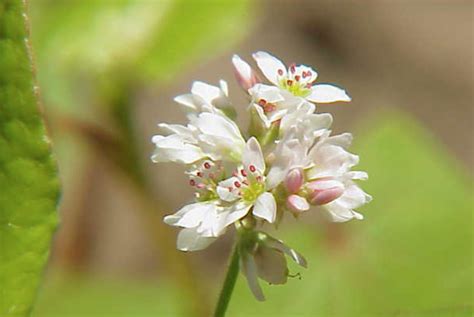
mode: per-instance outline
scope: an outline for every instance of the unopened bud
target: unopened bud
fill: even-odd
[[[250,66],[250,65],[241,59],[238,55],[233,55],[232,61],[234,68],[234,72],[237,80],[239,84],[243,89],[247,91],[248,89],[252,87],[256,84],[260,82],[259,78],[255,72]]]
[[[293,194],[298,192],[304,182],[304,178],[302,169],[298,168],[293,168],[295,169],[290,170],[287,175],[284,181],[285,186],[288,192]]]
[[[300,196],[293,194],[288,197],[286,201],[287,208],[294,212],[300,212],[307,211],[310,207],[306,199]]]
[[[331,202],[338,198],[343,194],[344,190],[342,184],[336,181],[330,180],[317,180],[319,181],[314,181],[308,184],[307,187],[309,190],[308,198],[309,202],[313,205],[323,205]]]

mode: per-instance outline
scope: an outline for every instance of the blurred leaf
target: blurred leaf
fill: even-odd
[[[366,217],[365,221],[330,225],[330,240],[322,228],[303,223],[305,218],[301,217],[297,226],[283,234],[279,233],[289,245],[302,252],[309,261],[308,271],[294,267],[293,271],[303,273],[303,280],[291,279],[286,286],[267,286],[265,290],[268,300],[264,304],[255,302],[241,277],[238,285],[236,295],[230,305],[229,317],[244,316],[472,316],[472,183],[465,176],[455,161],[414,121],[401,115],[392,113],[373,118],[369,122],[373,129],[366,135],[356,135],[357,143],[353,150],[361,156],[360,170],[368,170],[371,179],[361,185],[374,197],[374,201],[361,211]]]
[[[221,52],[238,40],[248,26],[247,15],[250,0],[226,1],[207,0],[203,1],[186,0],[136,1],[131,0],[111,1],[94,0],[80,1],[55,1],[53,6],[50,1],[43,0],[32,3],[34,33],[33,38],[35,45],[38,49],[39,73],[40,82],[45,86],[44,93],[48,106],[57,106],[83,116],[84,111],[93,111],[97,104],[90,101],[97,98],[98,88],[106,89],[116,81],[125,79],[137,81],[158,80],[170,80],[193,62]],[[92,118],[96,113],[89,114]]]
[[[58,194],[58,182],[56,174],[56,168],[46,141],[45,132],[34,91],[34,81],[26,41],[28,35],[24,17],[24,2],[20,0],[1,0],[0,6],[0,185],[0,316],[26,316],[31,308],[39,281],[39,277],[47,260],[52,233],[57,224],[56,206]]]

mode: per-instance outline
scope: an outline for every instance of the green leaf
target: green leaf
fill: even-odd
[[[391,113],[372,118],[369,122],[373,128],[365,135],[356,134],[354,152],[360,155],[361,163],[358,169],[368,171],[370,180],[360,183],[375,199],[361,211],[365,216],[365,220],[341,224],[333,224],[329,228],[317,225],[309,216],[302,216],[292,229],[285,223],[286,233],[278,232],[277,236],[306,256],[309,264],[307,271],[294,266],[289,271],[302,273],[302,279],[290,279],[286,286],[265,286],[267,301],[263,304],[255,302],[242,277],[237,286],[235,296],[230,305],[229,316],[374,316],[472,316],[472,182],[468,180],[456,161],[451,158],[428,132],[419,127],[415,121],[397,113]]]
[[[41,273],[47,260],[52,234],[57,224],[56,206],[59,189],[55,164],[51,156],[50,148],[46,141],[45,130],[34,91],[34,79],[26,42],[28,38],[26,27],[24,2],[20,0],[1,0],[0,5],[0,286],[0,316],[24,316],[28,315],[35,297]]]

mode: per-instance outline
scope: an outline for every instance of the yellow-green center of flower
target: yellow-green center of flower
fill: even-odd
[[[242,189],[241,194],[242,199],[247,202],[252,202],[256,200],[265,190],[265,185],[261,182],[256,181],[251,183],[246,187]]]
[[[308,96],[311,92],[311,85],[309,85],[305,83],[301,83],[295,80],[293,80],[282,78],[281,80],[280,78],[279,86],[284,89],[289,91],[290,92],[295,96],[304,97]]]

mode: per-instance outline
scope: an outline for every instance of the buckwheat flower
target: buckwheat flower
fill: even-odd
[[[289,275],[285,254],[305,269],[308,264],[303,256],[280,241],[261,231],[248,231],[243,234],[239,249],[241,258],[241,266],[249,287],[257,300],[264,301],[265,299],[264,295],[258,281],[259,278],[271,284],[277,285],[286,283]]]
[[[220,114],[233,112],[232,104],[229,99],[228,84],[223,80],[219,80],[219,87],[214,86],[200,81],[196,81],[192,83],[191,93],[180,95],[173,99],[183,107],[189,119],[198,116],[201,112],[222,113]]]
[[[267,160],[272,163],[267,176],[267,186],[272,189],[282,183],[288,172],[293,168],[301,168],[306,169],[312,167],[314,163],[308,154],[316,139],[327,132],[332,123],[332,116],[326,113],[320,114],[313,113],[314,109],[314,105],[310,104],[305,104],[296,111],[283,117],[280,126],[280,138],[274,149],[267,156]]]
[[[215,161],[221,160],[226,161],[240,161],[245,142],[236,124],[226,116],[218,113],[203,112],[190,119],[190,123],[186,126],[174,124],[160,124],[158,125],[168,136],[156,135],[151,139],[156,147],[151,160],[156,163],[161,162],[173,162],[186,164],[190,164],[203,159],[209,158]]]
[[[242,164],[234,172],[232,177],[218,183],[217,192],[220,199],[226,202],[229,207],[233,209],[232,213],[238,219],[243,218],[251,209],[253,216],[266,220],[272,224],[276,218],[276,204],[274,196],[266,190],[265,177],[265,172],[266,168],[264,159],[261,148],[256,138],[252,137],[247,142],[242,155]]]
[[[232,62],[234,67],[234,71],[237,81],[242,88],[246,91],[258,83],[261,82],[256,73],[249,64],[244,61],[237,55],[233,55]]]
[[[225,168],[222,162],[214,162],[210,160],[203,160],[191,166],[187,173],[189,178],[189,185],[195,189],[195,196],[196,202],[186,205],[174,214],[166,216],[164,220],[167,224],[183,228],[178,235],[177,244],[178,249],[184,251],[197,251],[205,248],[210,244],[218,237],[224,233],[227,225],[234,221],[227,219],[228,213],[219,207],[219,201],[217,191],[217,183],[226,177],[226,173]]]
[[[342,222],[354,219],[363,219],[363,216],[354,210],[371,201],[371,196],[365,193],[353,180],[367,180],[367,172],[351,171],[352,167],[358,164],[359,157],[346,151],[353,137],[348,133],[330,137],[327,130],[308,151],[300,150],[299,155],[303,156],[312,163],[305,166],[291,162],[280,168],[287,171],[284,182],[288,195],[285,206],[292,211],[297,213],[309,210],[311,205],[321,208],[328,212],[331,219],[336,222]]]
[[[291,93],[292,95],[303,98],[309,101],[317,103],[330,103],[340,101],[347,102],[351,100],[347,93],[342,89],[334,85],[325,83],[315,84],[318,75],[316,71],[309,67],[304,65],[298,65],[292,64],[287,68],[280,60],[266,52],[259,51],[252,55],[258,66],[267,79],[272,83],[283,90]]]
[[[261,84],[256,84],[248,91],[252,99],[250,106],[253,107],[266,128],[269,128],[272,123],[281,119],[286,114],[297,107],[297,105],[291,103],[285,102],[285,99],[282,95],[277,87]]]

